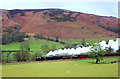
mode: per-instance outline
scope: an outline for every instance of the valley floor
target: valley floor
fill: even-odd
[[[34,62],[27,63],[23,62],[25,63],[13,63],[3,64],[2,67],[2,76],[5,77],[118,77],[118,63],[103,64],[99,63],[101,64],[94,64],[92,63],[96,61],[92,59],[83,59],[81,60],[73,60],[65,61],[49,62],[38,62],[32,63]],[[118,61],[118,57],[112,57],[110,58],[103,58],[105,59],[100,62],[105,62]]]

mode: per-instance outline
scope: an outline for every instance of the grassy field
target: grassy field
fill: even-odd
[[[85,39],[85,42],[90,44],[91,45],[95,43],[102,42],[100,41],[107,40],[115,40],[117,38],[88,38],[90,39]],[[80,44],[82,41],[82,39],[60,39],[60,40],[70,44]]]
[[[29,41],[30,47],[32,52],[33,51],[41,51],[41,49],[40,49],[42,45],[47,44],[49,46],[56,45],[57,48],[62,48],[60,47],[65,46],[59,43],[45,40],[38,40],[36,41]],[[8,45],[2,45],[2,50],[19,50],[20,44],[22,43],[18,42],[15,42],[17,43],[12,43]],[[85,42],[88,43],[93,44],[97,42],[101,42],[103,40],[116,39],[114,38],[101,38],[99,39],[95,38],[97,39],[93,38],[91,39],[85,39]],[[75,43],[80,44],[82,39],[60,39],[60,40],[70,44],[74,44]]]
[[[30,50],[33,51],[42,51],[41,48],[41,46],[47,44],[49,47],[53,45],[56,45],[57,48],[59,48],[63,46],[63,45],[58,43],[45,40],[37,40],[35,41],[30,41],[28,42],[30,46]],[[20,44],[22,43],[18,42],[15,42],[17,43],[12,43],[8,45],[2,45],[2,50],[19,50]]]
[[[41,46],[46,44],[50,47],[53,45],[55,45],[57,49],[58,47],[58,49],[63,47],[64,45],[57,42],[50,41],[44,40],[31,40],[30,42],[29,40],[30,50],[30,51],[34,51],[29,53],[32,53],[30,54],[37,52],[35,51],[40,51],[40,53],[44,54],[43,49],[42,51]],[[15,42],[17,43],[12,43],[8,45],[2,45],[2,50],[19,50],[19,48],[21,44],[20,42]],[[116,39],[114,38],[103,38],[97,39],[94,38],[90,39],[85,39],[85,42],[88,43],[92,44],[96,42],[99,42],[103,40]],[[70,44],[74,44],[75,43],[80,44],[82,39],[62,39],[60,40]],[[13,54],[15,53],[13,52],[12,52],[9,57],[9,60],[14,60]]]
[[[108,64],[94,64],[89,62],[93,62],[96,60],[90,59],[83,59],[81,60],[62,61],[52,62],[39,62],[23,63],[15,63],[3,64],[2,67],[2,76],[5,77],[117,77],[118,75],[118,63]],[[102,62],[115,61],[119,59],[117,57],[113,57],[111,58],[103,58],[105,59],[100,62]]]

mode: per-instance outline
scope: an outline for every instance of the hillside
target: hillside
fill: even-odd
[[[25,10],[3,10],[2,13],[2,30],[5,31],[3,30],[7,27],[14,28],[18,29],[19,28],[21,32],[31,33],[33,34],[37,33],[42,34],[46,36],[48,36],[55,37],[56,35],[60,37],[62,39],[68,39],[73,38],[71,39],[89,38],[93,38],[110,37],[117,37],[118,30],[117,32],[118,26],[118,18],[114,17],[112,17],[100,16],[91,14],[87,14],[80,12],[75,12],[62,9],[27,9]]]

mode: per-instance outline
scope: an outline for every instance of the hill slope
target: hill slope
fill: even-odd
[[[79,12],[74,12],[62,9],[27,9],[25,10],[3,10],[2,13],[2,28],[4,31],[5,27],[17,28],[15,27],[20,26],[22,26],[21,27],[20,31],[22,32],[31,33],[36,34],[34,33],[39,33],[44,35],[47,36],[55,37],[57,35],[61,38],[67,39],[74,38],[72,39],[87,38],[93,38],[110,37],[117,37],[118,30],[117,32],[118,26],[118,18],[112,17],[99,16],[91,14],[87,14]]]

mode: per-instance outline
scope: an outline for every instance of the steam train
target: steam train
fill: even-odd
[[[86,55],[79,55],[69,56],[71,55],[65,56],[56,56],[44,57],[37,57],[36,60],[37,61],[52,60],[56,60],[63,59],[72,59],[85,58],[90,58],[88,54],[84,54]],[[105,56],[120,56],[120,53],[107,53],[105,54],[103,55]]]

